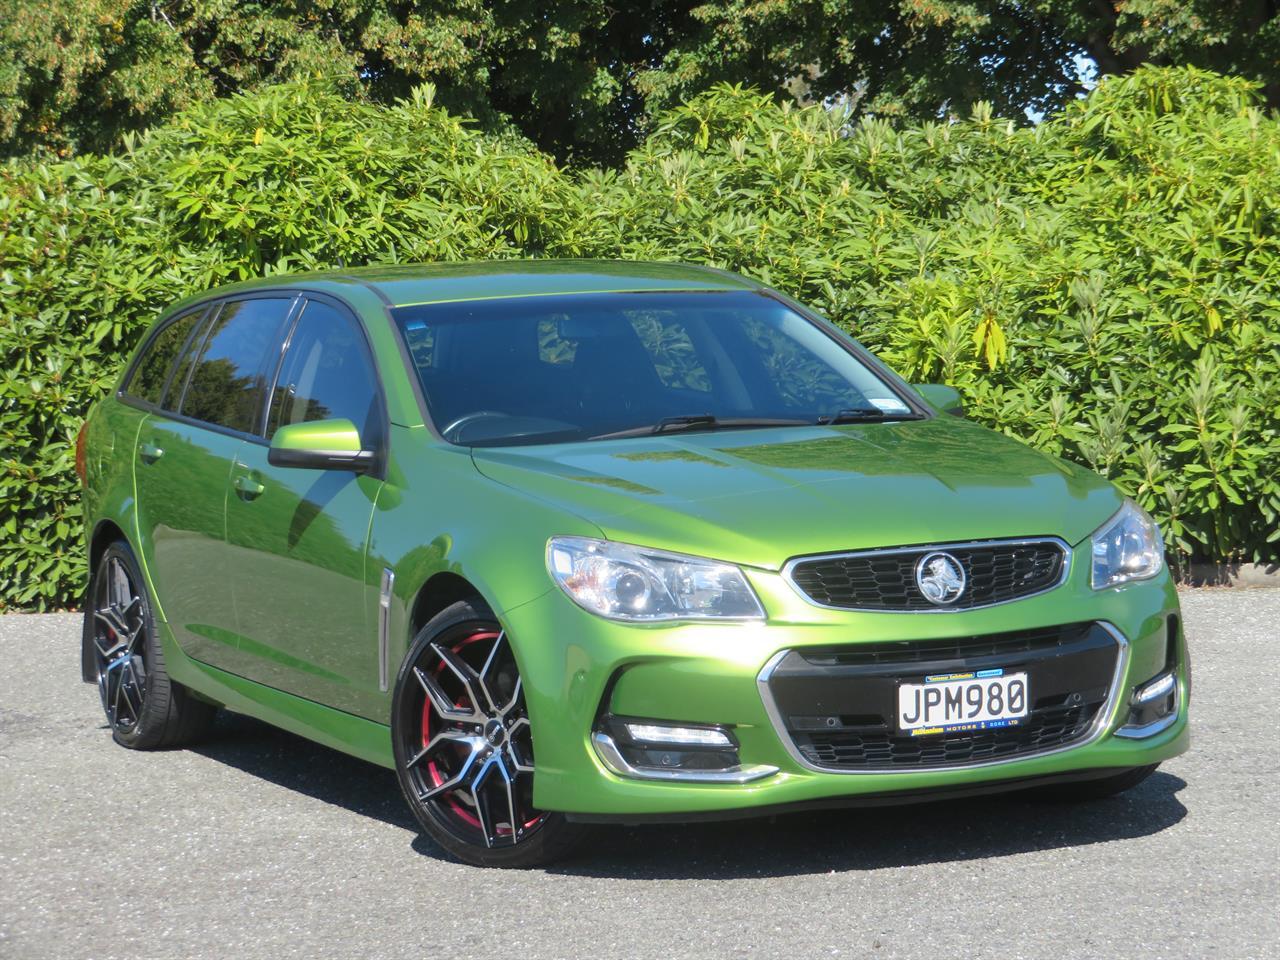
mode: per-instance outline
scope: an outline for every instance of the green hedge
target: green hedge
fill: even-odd
[[[1191,70],[1150,70],[1102,84],[1088,100],[1036,128],[1017,128],[977,105],[969,122],[904,126],[848,120],[826,108],[785,109],[752,92],[720,87],[668,115],[621,171],[562,171],[520,139],[480,135],[430,104],[430,90],[392,109],[352,103],[322,86],[285,86],[208,105],[136,141],[119,156],[0,168],[0,605],[40,609],[75,603],[84,574],[71,445],[85,407],[112,384],[124,356],[164,304],[192,290],[263,273],[375,262],[534,256],[618,257],[706,262],[758,277],[825,311],[913,379],[950,381],[963,391],[975,418],[1109,475],[1158,515],[1177,559],[1267,560],[1280,550],[1280,122],[1259,112],[1250,84]]]

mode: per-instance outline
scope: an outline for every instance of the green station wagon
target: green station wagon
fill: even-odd
[[[280,277],[224,287],[174,305],[144,339],[114,392],[92,409],[76,447],[88,519],[91,578],[85,605],[82,676],[98,688],[115,742],[137,750],[177,745],[200,735],[223,706],[395,770],[414,816],[443,849],[475,865],[529,866],[566,854],[593,823],[747,816],[824,806],[882,804],[1032,788],[1064,797],[1103,797],[1134,785],[1187,747],[1188,664],[1179,608],[1155,523],[1099,476],[961,419],[954,389],[907,384],[845,334],[778,292],[725,272],[679,265],[550,261],[384,268]]]

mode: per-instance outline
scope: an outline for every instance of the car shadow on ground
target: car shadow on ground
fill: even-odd
[[[582,851],[569,860],[549,867],[547,873],[625,879],[751,878],[852,871],[985,859],[1052,849],[1065,849],[1159,834],[1182,820],[1188,812],[1177,796],[1186,785],[1179,777],[1158,771],[1145,782],[1116,798],[1077,804],[1048,802],[1010,795],[891,807],[817,811],[715,823],[601,827],[594,830]],[[392,772],[242,716],[223,713],[212,736],[193,751],[290,790],[412,832],[412,849],[427,857],[449,859],[434,842],[419,834]]]
[[[1083,803],[1048,802],[1016,794],[885,807],[867,807],[797,813],[768,818],[682,825],[653,825],[601,831],[584,854],[550,868],[548,872],[587,876],[650,879],[743,878],[857,871],[986,859],[1054,849],[1067,849],[1158,834],[1182,820],[1188,812],[1176,796],[1186,785],[1182,778],[1157,771],[1147,781],[1118,797]]]
[[[193,752],[287,789],[415,833],[419,829],[404,801],[394,772],[294,735],[247,716],[220,710],[214,729],[207,738],[190,748]]]

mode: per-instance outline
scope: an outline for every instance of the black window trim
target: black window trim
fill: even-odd
[[[285,296],[272,296],[270,291],[253,291],[254,295],[229,295],[217,302],[206,325],[205,337],[187,374],[179,402],[179,412],[185,404],[190,386],[198,363],[208,346],[216,324],[227,304],[261,299],[286,300],[288,305],[277,327],[275,340],[277,345],[282,342],[295,321],[303,298],[300,293],[292,292]],[[263,447],[268,445],[260,431],[246,432],[180,413],[175,414],[181,420],[234,436],[238,436]],[[261,378],[253,423],[260,426],[263,405],[268,402],[269,391],[265,390],[266,375],[271,363],[269,350],[259,361],[257,373]]]
[[[117,396],[130,401],[136,406],[163,408],[160,404],[152,404],[128,392],[139,368],[161,334],[171,326],[193,315],[199,314],[192,328],[184,339],[182,346],[166,371],[160,396],[162,401],[166,395],[178,361],[182,357],[196,332],[201,330],[208,318],[209,302],[203,302],[164,318],[156,323],[145,339],[120,379]]]
[[[301,291],[284,328],[277,355],[268,364],[269,375],[267,379],[263,405],[257,424],[259,442],[269,446],[266,433],[274,396],[285,359],[308,303],[313,301],[324,303],[338,311],[358,333],[364,355],[374,379],[378,434],[375,438],[360,437],[363,444],[373,440],[374,464],[366,473],[380,479],[385,479],[386,452],[390,427],[383,378],[368,332],[357,311],[340,298],[319,292]]]
[[[345,313],[359,332],[374,375],[379,409],[379,436],[376,440],[374,467],[366,474],[385,481],[386,455],[390,426],[383,371],[367,327],[358,310],[340,296],[293,286],[283,286],[240,292],[213,293],[168,316],[162,315],[131,364],[115,394],[117,401],[141,411],[173,421],[266,447],[270,444],[265,438],[265,423],[270,407],[270,400],[285,352],[305,303],[309,300],[323,301]],[[198,310],[207,311],[197,322],[178,356],[182,357],[194,336],[207,336],[225,303],[251,299],[282,299],[291,301],[281,328],[283,335],[278,339],[276,356],[272,360],[270,352],[265,360],[263,373],[271,376],[265,379],[255,433],[248,433],[197,419],[126,394],[126,388],[140,359],[162,328]],[[179,408],[184,400],[191,376],[190,370],[178,401]],[[169,381],[176,370],[176,359],[166,378],[166,393],[171,385]],[[388,313],[387,318],[399,344],[398,329]]]
[[[191,310],[204,307],[209,311],[193,331],[193,336],[198,334],[203,340],[196,355],[197,360],[207,345],[207,339],[222,309],[227,303],[258,299],[286,300],[289,306],[279,329],[284,330],[289,328],[302,297],[302,291],[289,287],[282,287],[212,295],[196,304],[191,305]],[[185,399],[195,366],[194,361],[176,403],[177,409],[171,409],[147,402],[118,391],[116,396],[121,402],[170,421],[193,426],[226,436],[243,440],[261,446],[267,446],[265,439],[259,434],[245,432],[179,413]],[[167,318],[157,323],[157,330],[170,322]],[[186,315],[189,311],[184,310],[180,315]],[[172,384],[167,383],[166,392]],[[264,357],[264,372],[267,365]],[[190,343],[189,338],[183,352]],[[176,365],[169,375],[176,371]],[[263,402],[260,395],[259,406]]]

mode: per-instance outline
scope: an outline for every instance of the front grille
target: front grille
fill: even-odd
[[[824,734],[810,733],[801,751],[813,764],[830,768],[943,766],[993,760],[1060,747],[1076,740],[1090,727],[1100,702],[1080,707],[1058,707],[1035,711],[1024,724],[1017,727],[925,737],[899,737],[886,732]]]
[[[1058,584],[1064,575],[1067,553],[1062,543],[1054,539],[933,545],[845,554],[796,560],[789,565],[789,576],[796,587],[814,602],[826,606],[849,609],[906,611],[970,609],[1004,602],[1043,592]],[[949,553],[963,568],[967,582],[959,599],[941,608],[928,600],[917,585],[915,571],[920,558],[938,551]]]
[[[794,650],[782,655],[762,681],[762,691],[781,736],[789,739],[798,753],[813,766],[838,771],[923,769],[1012,759],[1085,741],[1109,700],[1121,649],[1116,638],[1098,623],[1076,623],[1024,631],[915,642],[880,642]],[[913,736],[896,728],[897,687],[902,682],[919,682],[928,674],[997,668],[1027,672],[1031,706],[1028,716],[1012,727]]]
[[[1012,656],[1029,653],[1042,654],[1077,642],[1093,628],[1093,623],[1079,623],[1029,630],[941,639],[849,644],[829,647],[805,648],[797,652],[811,664],[848,666],[881,664],[950,663],[975,657]]]

